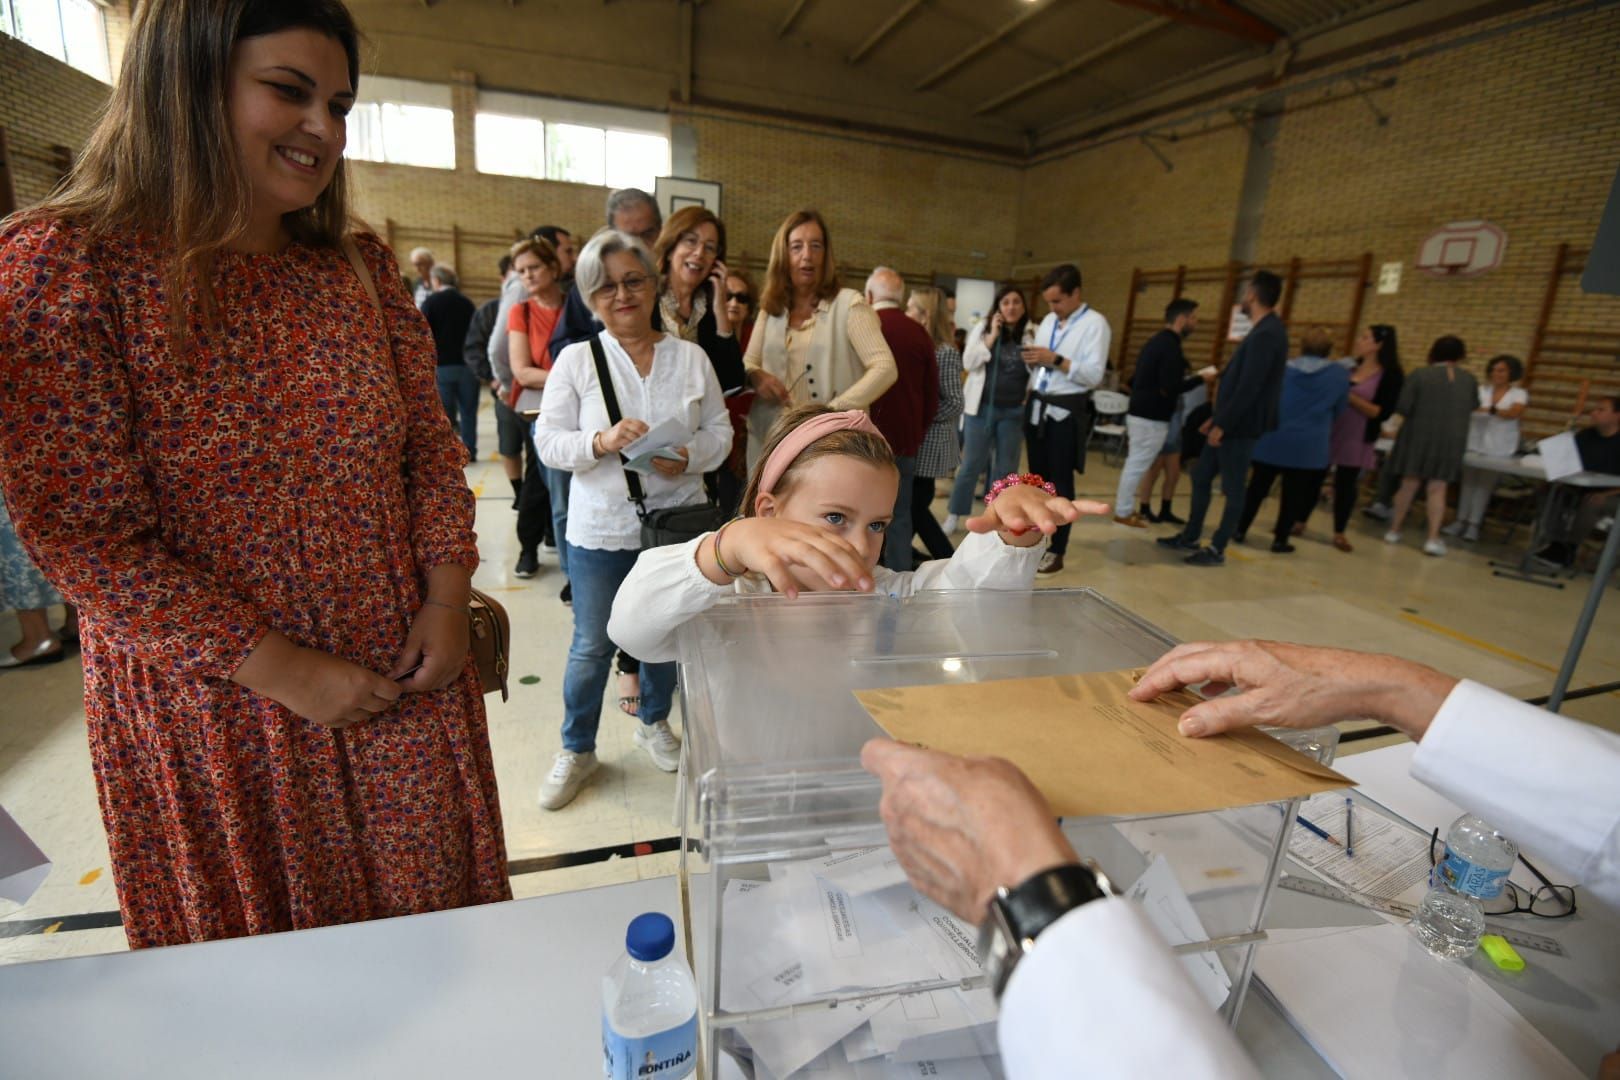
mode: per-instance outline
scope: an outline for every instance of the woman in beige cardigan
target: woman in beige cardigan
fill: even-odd
[[[821,401],[836,410],[866,409],[897,381],[896,363],[883,337],[877,314],[857,291],[841,288],[826,225],[818,211],[804,209],[788,216],[774,237],[760,305],[761,309],[744,358],[750,384],[758,393],[749,417],[750,461],[782,408]]]

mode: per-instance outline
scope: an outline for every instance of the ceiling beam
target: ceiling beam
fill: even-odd
[[[1266,45],[1275,44],[1284,34],[1279,29],[1222,0],[1193,0],[1198,5],[1208,9],[1209,13],[1173,5],[1169,0],[1112,0],[1119,5],[1142,11],[1151,11],[1155,15],[1191,26]],[[1238,18],[1250,18],[1253,24],[1240,24]],[[1214,12],[1218,10],[1231,18],[1222,18]]]
[[[680,102],[689,104],[692,99],[694,68],[695,38],[695,3],[691,0],[678,0],[678,10],[679,26],[678,90]]]
[[[972,46],[925,77],[912,88],[917,91],[929,89],[1006,39],[1034,19],[1058,6],[1059,0],[1049,0],[1049,2],[1030,8],[1004,25],[989,36]]]
[[[778,37],[784,37],[791,31],[809,4],[810,0],[795,0],[793,6],[777,29]]]
[[[1147,21],[1107,41],[1052,70],[1020,84],[982,104],[973,111],[975,116],[995,111],[1038,90],[1072,75],[1086,67],[1170,25],[1172,21],[1166,17],[1158,17]]]
[[[1195,0],[1198,4],[1233,24],[1245,36],[1263,45],[1272,45],[1287,36],[1283,30],[1270,22],[1226,0]]]
[[[847,62],[852,65],[857,64],[922,5],[925,0],[906,0],[898,10],[881,25],[852,53],[847,58]]]

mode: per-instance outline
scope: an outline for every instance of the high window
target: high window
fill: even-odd
[[[104,82],[112,81],[104,12],[93,0],[0,0],[0,30]]]
[[[662,114],[576,103],[525,95],[482,90],[475,124],[477,168],[480,172],[615,187],[635,186],[651,191],[658,176],[669,176],[671,165],[667,120]]]
[[[454,120],[449,87],[445,85],[374,76],[360,79],[360,97],[349,115],[346,157],[359,160],[444,169],[455,168]]]

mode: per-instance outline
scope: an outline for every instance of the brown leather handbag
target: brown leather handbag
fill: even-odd
[[[504,607],[489,595],[477,589],[471,589],[468,608],[471,647],[484,694],[500,690],[503,702],[509,700],[508,675],[509,669],[510,619]],[[383,312],[380,298],[370,273],[353,239],[345,235],[341,244],[343,252],[379,314]]]
[[[509,662],[510,620],[507,612],[501,604],[480,590],[472,589],[469,602],[470,635],[471,645],[484,693],[491,693],[498,689],[504,702],[509,700],[508,680]]]

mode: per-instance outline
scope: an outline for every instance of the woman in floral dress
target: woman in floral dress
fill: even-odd
[[[478,679],[469,654],[465,604],[477,554],[462,450],[436,398],[432,343],[388,249],[367,233],[355,245],[383,301],[379,314],[344,251],[349,220],[341,155],[359,67],[355,26],[338,0],[149,0],[140,7],[113,102],[62,190],[0,232],[0,485],[24,545],[81,616],[88,735],[126,932],[135,947],[316,926],[509,898],[499,806]]]

